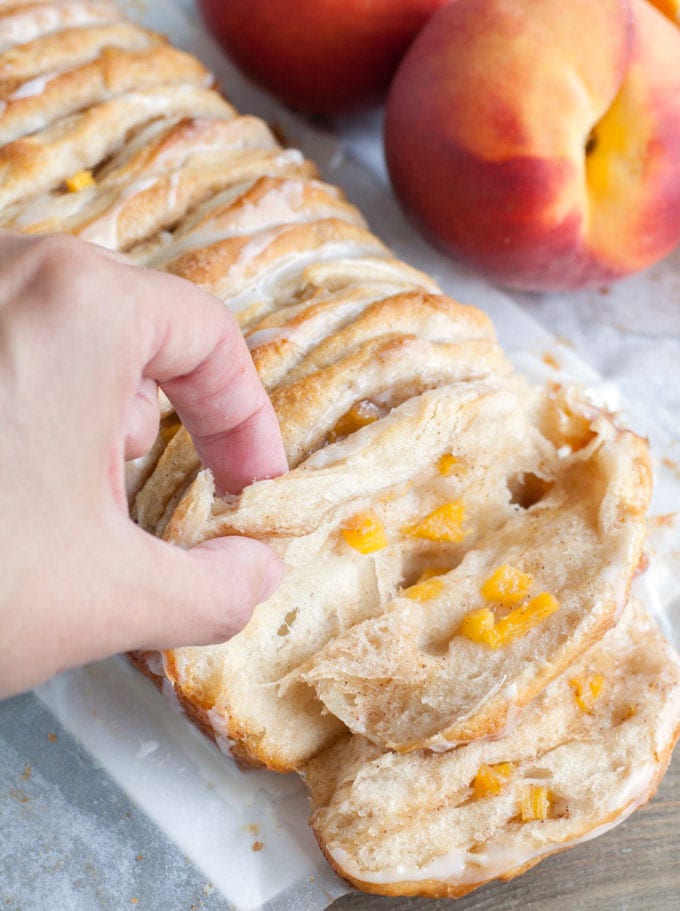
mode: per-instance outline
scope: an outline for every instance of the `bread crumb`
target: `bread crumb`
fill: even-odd
[[[260,841],[256,841],[252,843],[252,849],[254,852],[258,852],[262,850],[264,848],[264,844]]]
[[[136,860],[139,861],[143,860],[144,859],[144,855],[140,853],[136,856]]]
[[[664,466],[670,469],[676,476],[680,478],[680,467],[677,462],[669,457],[662,457],[661,462]]]
[[[138,903],[138,899],[136,897],[132,897],[130,901],[131,904],[135,905]]]
[[[21,777],[22,781],[27,781],[31,778],[32,774],[32,769],[31,765],[27,763],[24,768],[24,770]]]
[[[58,739],[57,735],[53,732],[49,732],[47,735],[48,742],[55,743]]]
[[[551,367],[556,370],[560,370],[560,365],[557,359],[552,353],[548,352],[544,352],[542,356],[542,361],[547,365]]]
[[[249,832],[252,836],[256,836],[259,834],[260,828],[259,824],[252,823],[248,824],[247,828]]]
[[[215,891],[215,887],[210,883],[206,883],[203,887],[203,893],[206,895],[210,895]]]

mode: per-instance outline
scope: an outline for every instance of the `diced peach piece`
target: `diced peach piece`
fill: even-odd
[[[460,465],[460,459],[450,453],[446,453],[440,457],[437,463],[437,470],[440,475],[444,477],[447,477],[454,473]]]
[[[348,520],[341,530],[342,537],[349,546],[363,554],[368,554],[383,549],[387,543],[384,525],[373,510],[358,514]]]
[[[450,502],[438,507],[419,521],[406,526],[402,530],[404,534],[414,537],[422,538],[439,543],[456,543],[464,540],[465,536],[462,526],[465,516],[465,512],[463,504],[459,502]]]
[[[495,631],[498,637],[499,645],[504,646],[509,645],[525,635],[532,629],[546,619],[559,608],[559,603],[553,596],[547,593],[541,593],[526,604],[516,608],[496,623]]]
[[[537,625],[542,622],[559,608],[559,602],[549,593],[542,593],[523,605],[515,608],[504,617],[497,621],[492,610],[484,608],[473,611],[464,617],[459,633],[475,642],[484,644],[493,649],[509,645],[521,638]]]
[[[550,800],[547,787],[542,785],[534,785],[532,784],[521,793],[519,808],[522,821],[545,820],[548,816],[550,805]]]
[[[532,576],[508,564],[503,564],[496,569],[492,575],[485,580],[481,587],[481,594],[488,600],[508,606],[512,606],[520,602],[528,593],[533,581]]]
[[[506,762],[494,765],[482,764],[479,768],[473,781],[472,785],[475,797],[479,797],[496,796],[500,795],[514,769],[514,764]]]
[[[96,183],[92,173],[90,170],[81,170],[65,180],[66,189],[70,192],[78,192],[84,189],[95,186]]]
[[[376,405],[368,400],[362,400],[355,404],[343,415],[339,419],[328,435],[328,440],[332,443],[339,439],[343,438],[368,425],[378,420],[382,415],[381,409]]]
[[[403,595],[407,598],[421,602],[437,597],[444,590],[444,583],[442,578],[434,577],[429,579],[420,581],[409,587],[403,591]]]
[[[488,645],[494,648],[498,647],[496,643],[497,635],[495,628],[495,617],[492,610],[488,608],[483,608],[468,613],[464,618],[459,633],[474,642]]]
[[[590,714],[593,712],[595,703],[602,691],[604,685],[605,679],[602,674],[597,673],[573,678],[568,682],[574,691],[574,697],[580,709],[584,712]]]

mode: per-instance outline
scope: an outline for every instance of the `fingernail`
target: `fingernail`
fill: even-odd
[[[265,601],[277,590],[283,578],[285,571],[285,564],[279,559],[274,559],[265,568],[259,593],[257,597],[257,604]]]

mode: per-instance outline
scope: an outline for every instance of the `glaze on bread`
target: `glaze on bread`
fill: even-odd
[[[653,796],[670,756],[680,725],[680,668],[677,658],[643,609],[631,602],[619,623],[558,679],[523,714],[512,731],[494,742],[472,744],[446,753],[420,752],[405,754],[387,752],[360,736],[347,736],[310,762],[303,773],[313,801],[312,825],[326,856],[337,871],[360,889],[384,894],[459,897],[493,878],[510,879],[552,853],[604,833]]]

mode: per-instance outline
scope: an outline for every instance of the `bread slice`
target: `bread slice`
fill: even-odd
[[[510,879],[555,852],[602,834],[652,797],[668,763],[680,729],[680,660],[641,607],[631,602],[618,625],[557,680],[525,711],[512,731],[492,742],[471,744],[443,754],[423,751],[407,754],[388,752],[359,735],[346,736],[307,765],[303,773],[312,799],[311,823],[324,853],[338,873],[362,890],[385,894],[456,898],[495,878]]]
[[[427,747],[438,750],[497,732],[547,684],[614,623],[627,601],[630,583],[641,556],[650,486],[644,444],[632,434],[620,433],[604,418],[592,424],[596,437],[584,448],[542,471],[545,494],[526,509],[519,508],[500,524],[488,522],[459,564],[439,577],[440,585],[420,599],[403,590],[376,615],[329,642],[299,673],[300,679],[312,685],[326,708],[353,730],[380,744],[400,750]],[[500,567],[508,565],[530,575],[533,580],[525,599],[547,592],[560,605],[553,614],[506,645],[494,648],[465,636],[464,620],[473,612],[490,608],[483,594],[484,583]],[[500,611],[495,608],[498,623],[508,609],[503,603]]]
[[[170,673],[180,698],[209,712],[220,733],[240,742],[239,755],[282,771],[297,768],[345,727],[402,750],[427,746],[439,749],[499,732],[512,716],[612,625],[626,602],[630,580],[640,558],[650,483],[645,443],[631,433],[618,431],[607,417],[585,409],[589,421],[576,414],[577,402],[566,403],[516,377],[496,377],[448,384],[406,400],[377,421],[317,451],[282,478],[253,484],[238,498],[215,500],[208,474],[198,474],[166,526],[166,537],[186,547],[219,534],[244,534],[268,540],[287,560],[287,576],[279,591],[255,611],[246,629],[228,643],[208,648],[182,648],[169,654]],[[484,605],[479,589],[486,578],[506,562],[534,576],[530,596],[546,591],[561,603],[556,613],[507,646],[496,650],[458,635],[464,616]],[[465,505],[464,534],[460,540],[433,540],[403,533],[414,521],[449,502]],[[342,533],[354,517],[370,510],[385,529],[385,547],[363,554],[348,544]],[[408,588],[433,567],[440,589],[434,596],[417,600]],[[452,473],[440,473],[442,457],[455,461]]]

